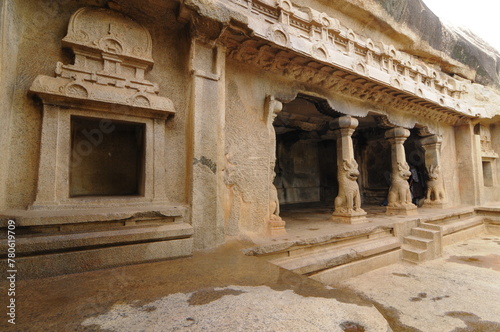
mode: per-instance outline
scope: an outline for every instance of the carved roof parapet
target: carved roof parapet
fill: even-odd
[[[325,73],[314,74],[321,65],[338,68],[343,71],[418,98],[423,102],[436,105],[440,109],[445,109],[458,113],[457,116],[474,117],[468,98],[463,98],[469,93],[471,82],[464,80],[458,80],[432,67],[410,54],[396,50],[394,46],[372,41],[343,26],[337,19],[308,7],[300,7],[288,0],[228,0],[223,3],[236,10],[243,11],[248,18],[248,27],[252,32],[252,36],[272,43],[263,48],[255,47],[250,40],[245,47],[251,48],[245,52],[241,52],[235,59],[246,62],[251,62],[266,69],[271,70],[286,66],[290,72],[300,72],[299,80],[321,85],[343,84],[327,78]],[[274,54],[280,61],[274,61],[270,55],[276,47],[302,55],[301,61],[294,57]],[[343,90],[354,88],[350,85]]]

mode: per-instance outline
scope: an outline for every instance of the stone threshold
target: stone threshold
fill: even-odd
[[[54,234],[36,234],[20,237],[16,241],[16,256],[20,257],[33,255],[50,254],[61,252],[93,249],[114,246],[118,246],[137,243],[143,243],[188,238],[193,235],[193,230],[192,226],[186,223],[171,223],[163,225],[133,226],[122,226],[121,229],[105,230],[96,230],[87,232]],[[6,253],[8,246],[6,238],[0,241],[0,251]]]

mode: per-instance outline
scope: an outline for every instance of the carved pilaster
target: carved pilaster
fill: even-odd
[[[223,166],[226,162],[224,146],[225,136],[224,128],[225,118],[224,94],[225,88],[225,47],[220,45],[216,41],[220,33],[220,25],[214,21],[193,15],[182,7],[180,17],[189,20],[191,35],[190,56],[189,60],[191,76],[190,103],[188,118],[190,122],[189,138],[191,145],[188,156],[191,161],[190,175],[189,198],[191,205],[191,223],[194,229],[195,241],[207,247],[218,245],[224,241],[225,224],[224,215],[224,202],[221,194],[225,189]]]
[[[391,175],[391,184],[388,196],[388,204],[386,212],[391,215],[395,214],[410,215],[417,214],[416,205],[412,204],[412,200],[408,180],[411,175],[410,169],[406,161],[405,151],[403,145],[410,134],[409,130],[401,127],[397,127],[386,131],[385,136],[391,145],[391,160],[392,164]]]
[[[366,213],[361,207],[361,203],[359,187],[357,181],[359,174],[358,165],[354,157],[354,152],[352,140],[352,135],[358,125],[358,120],[349,116],[343,116],[336,119],[330,124],[336,136],[337,148],[337,174],[339,186],[339,191],[337,196],[334,201],[335,205],[335,210],[331,218],[335,221],[349,224],[367,222]]]
[[[269,192],[269,218],[267,222],[267,227],[268,235],[272,237],[276,236],[285,235],[287,234],[285,227],[285,221],[283,221],[279,215],[280,213],[280,208],[277,190],[273,183],[276,175],[274,171],[276,156],[276,135],[273,124],[275,118],[282,109],[282,103],[277,100],[275,100],[273,96],[268,96],[266,100],[266,110],[267,124],[269,132],[270,146]]]
[[[421,144],[425,151],[425,163],[428,175],[427,190],[426,197],[424,203],[424,207],[442,208],[446,206],[447,201],[447,197],[444,186],[444,181],[441,172],[441,159],[440,155],[441,147],[442,137],[437,135],[432,135],[421,139]]]

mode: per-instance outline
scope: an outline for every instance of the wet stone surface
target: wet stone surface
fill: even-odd
[[[22,280],[17,283],[17,323],[15,327],[6,325],[6,321],[0,321],[0,330],[13,331],[170,331],[194,331],[198,330],[217,331],[289,331],[301,326],[309,331],[336,330],[341,331],[340,324],[347,320],[363,326],[366,331],[387,331],[387,322],[372,304],[349,289],[333,288],[275,266],[260,258],[244,255],[241,250],[249,244],[233,242],[215,250],[196,253],[193,257],[174,260],[128,266],[98,271],[33,280]],[[7,283],[1,282],[0,289],[2,294],[6,291]]]
[[[452,256],[447,260],[450,262],[460,263],[467,264],[474,266],[493,269],[500,272],[500,255],[490,254],[491,255],[481,256]]]
[[[443,257],[417,265],[400,263],[372,271],[341,283],[342,286],[362,293],[365,298],[372,302],[388,321],[393,331],[457,332],[474,331],[500,331],[500,307],[497,302],[500,297],[500,273],[498,268],[500,261],[497,244],[500,236],[490,236],[473,239],[444,248]]]
[[[210,331],[387,331],[391,329],[398,332],[439,331],[500,331],[498,299],[500,295],[500,273],[497,268],[500,237],[490,236],[447,247],[442,258],[419,265],[397,264],[376,270],[335,285],[326,286],[273,265],[261,258],[243,255],[242,251],[248,244],[233,241],[215,250],[196,253],[193,257],[35,280],[25,280],[17,282],[17,325],[8,329],[5,321],[0,322],[0,330],[13,331]],[[5,292],[7,284],[2,281],[0,292]]]

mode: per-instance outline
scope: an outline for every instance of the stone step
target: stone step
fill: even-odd
[[[469,218],[456,220],[451,222],[447,222],[446,224],[437,224],[441,227],[442,233],[443,235],[447,235],[479,225],[483,224],[483,219],[485,219],[481,216],[476,216]]]
[[[404,243],[420,249],[424,249],[427,250],[433,242],[433,240],[431,239],[415,236],[411,235],[404,238]]]
[[[439,224],[434,224],[426,223],[422,222],[420,225],[421,228],[434,231],[441,231],[441,226],[440,228]]]
[[[402,249],[397,249],[392,251],[391,251],[367,258],[324,270],[310,275],[310,278],[326,284],[335,284],[339,282],[376,269],[401,262]]]
[[[402,254],[403,260],[415,263],[419,263],[424,261],[426,260],[426,256],[427,250],[418,248],[408,245],[404,245],[400,248],[402,248]]]
[[[59,275],[74,273],[78,273],[132,264],[137,264],[161,260],[191,256],[193,249],[193,238],[184,238],[165,241],[161,241],[131,244],[74,251],[46,254],[16,258],[17,269],[20,279],[44,278]],[[1,266],[7,266],[7,259],[0,259]],[[0,276],[5,280],[5,276],[0,271]]]
[[[489,206],[477,207],[476,209],[476,213],[482,215],[482,216],[495,217],[500,217],[500,202],[498,203],[496,203],[495,206]]]
[[[103,230],[98,230],[90,232],[81,232],[58,234],[47,234],[24,236],[19,236],[16,240],[16,252],[18,255],[27,256],[35,254],[51,253],[57,251],[67,251],[98,248],[105,246],[109,246],[130,244],[145,242],[164,241],[191,237],[194,231],[192,226],[186,223],[177,223],[169,222],[162,225],[132,226],[123,226],[117,229]],[[0,251],[7,252],[8,244],[5,238],[0,241]]]
[[[109,230],[101,230],[90,232],[21,236],[16,241],[18,273],[21,279],[44,278],[63,274],[76,273],[138,263],[190,256],[193,251],[193,227],[186,223],[171,223],[162,225],[138,226],[123,226],[119,229]],[[7,244],[2,240],[0,244],[0,248],[6,248]],[[6,267],[6,259],[0,259],[0,264]],[[5,278],[0,271],[0,277]]]
[[[272,263],[284,268],[300,274],[308,274],[338,266],[382,253],[397,249],[400,247],[399,239],[395,237],[385,237],[370,240],[366,240],[359,243],[341,247],[334,247],[319,251],[315,251],[304,254],[271,260]]]
[[[485,225],[483,223],[470,227],[448,234],[444,236],[442,242],[443,246],[445,246],[465,241],[469,239],[475,238],[480,236],[488,232],[488,230]]]
[[[427,239],[434,239],[434,236],[440,232],[437,230],[428,229],[420,227],[414,227],[413,229],[412,227],[411,234],[414,236]]]
[[[422,218],[422,222],[430,224],[445,224],[451,222],[453,222],[458,219],[465,219],[470,218],[475,216],[475,209],[471,207],[467,207],[465,208],[460,208],[454,209],[450,212],[445,213],[438,216],[427,218]]]
[[[390,229],[378,227],[371,227],[367,229],[353,230],[349,230],[333,234],[328,234],[320,236],[315,236],[308,238],[302,238],[298,240],[289,240],[272,242],[257,246],[244,249],[243,252],[247,255],[251,255],[265,257],[268,261],[273,262],[276,260],[312,254],[329,250],[357,246],[358,244],[377,239],[394,237]]]

